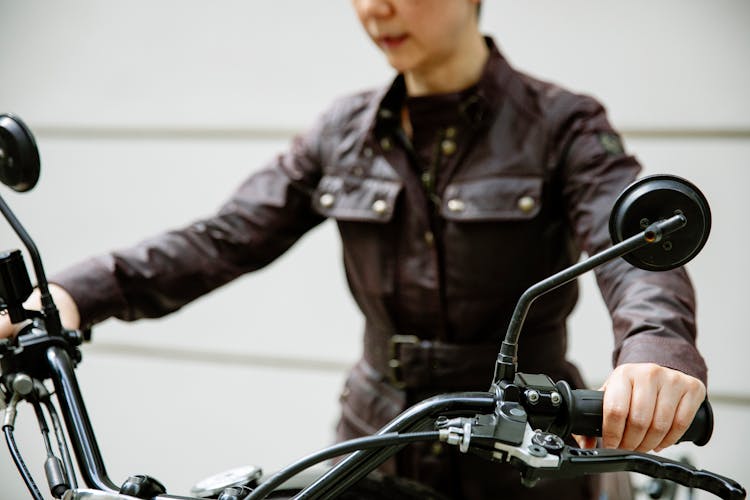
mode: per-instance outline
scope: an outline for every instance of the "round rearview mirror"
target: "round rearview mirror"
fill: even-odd
[[[651,271],[663,271],[684,265],[699,253],[708,238],[711,225],[711,217],[709,205],[704,195],[693,184],[682,178],[670,175],[653,175],[638,180],[625,189],[615,202],[610,218],[609,225],[611,240],[616,244],[642,231],[652,223],[680,214],[686,217],[687,223],[684,227],[666,236],[659,242],[634,251],[623,257],[626,261],[639,268]]]
[[[23,122],[16,116],[9,114],[0,114],[0,182],[18,192],[30,191],[36,184],[39,178],[40,170],[40,162],[38,150],[33,135]]]

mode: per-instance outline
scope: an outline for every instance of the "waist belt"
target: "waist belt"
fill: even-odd
[[[411,335],[392,335],[384,342],[378,342],[378,348],[365,348],[364,359],[385,377],[395,387],[403,389],[425,389],[430,388],[472,390],[486,390],[491,384],[498,347],[493,344],[455,344],[421,339]]]
[[[428,390],[433,389],[446,390],[486,390],[492,381],[500,340],[496,343],[468,344],[449,343],[436,340],[421,339],[413,335],[390,335],[368,328],[365,332],[364,359],[390,383],[400,389]],[[528,359],[521,363],[520,368],[530,373],[558,371],[564,363],[564,337],[557,334],[550,337],[556,340],[533,353],[526,353]]]

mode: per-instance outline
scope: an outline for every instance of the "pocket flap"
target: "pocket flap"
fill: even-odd
[[[453,183],[447,186],[441,204],[441,215],[450,220],[525,220],[530,219],[537,215],[541,208],[541,199],[543,183],[543,177],[496,177]]]
[[[340,220],[383,222],[387,222],[392,219],[398,195],[402,188],[402,184],[396,181],[380,179],[333,175],[325,175],[321,179],[313,195],[312,203],[315,210],[322,215]]]

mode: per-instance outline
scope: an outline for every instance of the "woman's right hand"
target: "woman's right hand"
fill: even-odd
[[[50,293],[58,309],[63,327],[72,330],[80,328],[80,317],[77,305],[67,291],[58,285],[50,284],[49,287]],[[25,322],[11,324],[8,314],[0,316],[0,338],[7,338],[15,336],[25,324]],[[29,310],[41,310],[41,305],[40,292],[36,288],[24,304],[24,307]]]

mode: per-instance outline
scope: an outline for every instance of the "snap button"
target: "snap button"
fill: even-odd
[[[379,117],[383,119],[389,119],[393,118],[394,114],[390,110],[385,108],[381,108],[378,112]]]
[[[424,234],[424,239],[425,243],[429,246],[432,246],[434,243],[434,236],[433,232],[428,230]]]
[[[319,201],[320,205],[324,208],[328,208],[332,207],[335,202],[335,197],[333,194],[329,193],[324,193],[320,196]]]
[[[536,202],[533,197],[529,196],[522,196],[518,201],[518,207],[522,212],[527,213],[531,212],[536,206]]]
[[[380,215],[384,214],[387,210],[388,209],[388,205],[386,201],[381,199],[377,199],[379,200],[374,201],[372,205],[372,210],[379,215]]]
[[[457,148],[456,142],[450,139],[446,139],[441,142],[441,150],[444,155],[449,156],[453,155]]]
[[[465,208],[465,204],[462,200],[453,198],[455,199],[450,199],[447,203],[447,207],[450,211],[455,212],[460,212],[464,210]]]
[[[454,127],[447,127],[445,131],[445,137],[450,139],[455,138],[457,131],[458,130]]]
[[[387,152],[391,150],[393,146],[391,139],[388,137],[382,137],[380,141],[380,145],[383,150],[383,151]]]
[[[429,172],[423,172],[421,175],[421,179],[422,183],[425,188],[428,188],[432,186],[432,174]]]

